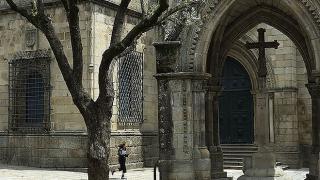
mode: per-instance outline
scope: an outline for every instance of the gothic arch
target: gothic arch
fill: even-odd
[[[258,89],[259,85],[258,82],[258,76],[257,72],[258,68],[258,64],[256,62],[256,56],[251,52],[245,49],[244,44],[239,41],[238,40],[230,50],[227,55],[238,61],[244,67],[248,73],[250,78],[252,87],[251,89],[254,90]]]
[[[213,67],[219,65],[230,48],[230,45],[238,38],[256,25],[263,22],[277,28],[292,39],[303,55],[304,60],[308,71],[308,78],[311,83],[313,80],[312,74],[320,69],[320,46],[316,45],[320,43],[320,36],[319,25],[310,11],[310,7],[309,7],[300,1],[296,0],[288,2],[283,1],[273,4],[271,0],[266,0],[262,2],[258,2],[251,0],[245,0],[246,2],[231,0],[225,0],[217,3],[213,2],[204,8],[202,12],[202,21],[201,30],[198,34],[197,42],[195,43],[194,52],[191,56],[195,59],[193,71],[204,71],[211,72],[214,77],[218,75],[213,71],[221,68]],[[249,7],[243,10],[245,11],[238,11],[242,8],[236,7],[244,4]],[[217,52],[223,52],[218,55],[214,53]],[[219,63],[215,61],[220,61]]]

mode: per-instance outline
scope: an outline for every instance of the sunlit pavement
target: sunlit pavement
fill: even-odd
[[[306,174],[310,171],[307,169],[291,169],[283,171],[294,179],[292,180],[304,180],[306,176]],[[243,175],[243,174],[242,170],[226,170],[227,174],[228,172],[228,177],[234,177],[232,178],[236,179],[242,175]]]
[[[82,172],[76,172],[56,170],[37,168],[19,166],[15,166],[3,165],[0,164],[0,180],[87,180],[87,174]],[[128,173],[126,174],[127,180],[153,180],[154,175],[153,174],[153,168],[142,168],[140,169],[136,169],[128,170]],[[298,170],[286,170],[285,172],[289,175],[293,177],[293,180],[303,180],[308,172],[308,169],[300,169]],[[228,172],[228,176],[231,177],[237,178],[243,174],[241,170],[225,170]],[[110,174],[110,180],[115,180],[121,178],[121,172],[115,172],[113,176]]]

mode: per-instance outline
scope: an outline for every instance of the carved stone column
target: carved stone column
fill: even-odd
[[[310,161],[309,174],[307,174],[307,180],[318,180],[319,176],[319,164],[320,140],[320,84],[316,83],[310,83],[305,86],[307,87],[312,99],[312,153]]]
[[[221,89],[221,87],[219,86],[208,86],[207,90],[206,101],[206,144],[208,147],[210,152],[211,164],[211,175],[212,179],[220,179],[227,178],[227,173],[223,171],[223,154],[222,150],[220,146],[219,127],[219,101],[218,101]]]
[[[204,123],[205,119],[204,115],[205,101],[205,91],[203,87],[204,82],[211,76],[205,73],[189,72],[177,72],[177,62],[180,58],[179,54],[180,42],[165,42],[163,43],[155,43],[157,58],[157,73],[155,76],[158,81],[159,105],[158,104],[159,114],[159,132],[160,154],[159,167],[161,180],[210,180],[210,161],[209,152],[205,144],[205,128]]]

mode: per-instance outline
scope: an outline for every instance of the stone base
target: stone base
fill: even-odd
[[[236,180],[292,180],[292,177],[291,177],[287,175],[282,176],[278,177],[252,177],[244,175],[242,176],[241,176]]]
[[[195,180],[193,162],[188,160],[161,160],[163,161],[159,161],[159,167],[160,175],[160,179],[167,180]]]
[[[312,153],[314,154],[309,155],[312,157],[309,160],[309,174],[307,174],[306,180],[318,180],[319,172],[319,166],[320,162],[319,160],[319,156],[320,155]]]
[[[227,178],[227,174],[228,173],[224,172],[223,165],[223,154],[221,148],[222,147],[211,146],[213,147],[209,147],[211,162],[211,179],[218,180],[223,180]]]
[[[220,180],[228,178],[227,176],[227,172],[213,172],[215,173],[211,173],[212,180],[213,179],[215,180],[219,180],[222,179]]]
[[[306,178],[305,180],[318,180],[318,177],[310,174],[308,174],[307,173]]]
[[[242,176],[237,179],[239,180],[292,180],[292,177],[289,176],[284,173],[282,169],[278,168],[267,168],[265,169],[249,169],[245,171],[245,175]]]
[[[194,160],[195,176],[196,180],[210,180],[211,178],[210,170],[211,168],[211,161],[208,157],[207,159],[200,159]]]
[[[233,177],[228,177],[224,178],[212,179],[213,180],[233,180]]]

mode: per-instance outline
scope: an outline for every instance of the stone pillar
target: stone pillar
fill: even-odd
[[[270,134],[269,125],[269,121],[268,114],[269,116],[268,108],[269,104],[268,103],[268,93],[263,91],[260,91],[255,94],[255,114],[256,118],[255,125],[255,134],[254,132],[255,144],[257,144],[258,145],[260,150],[263,150],[261,149],[266,148],[267,145],[269,145],[269,132]]]
[[[210,180],[210,161],[209,152],[205,144],[205,128],[204,124],[205,92],[202,86],[210,76],[210,74],[193,72],[177,72],[178,61],[180,57],[179,52],[180,46],[180,42],[166,42],[162,43],[154,43],[156,49],[157,57],[157,73],[155,76],[158,81],[158,86],[159,112],[158,116],[159,124],[159,134],[160,152],[159,167],[161,180]]]
[[[227,178],[227,173],[223,171],[223,154],[222,150],[220,146],[219,127],[219,104],[218,100],[221,89],[221,87],[219,86],[208,86],[206,100],[206,144],[208,147],[210,152],[211,164],[211,175],[212,179],[223,179]]]
[[[310,83],[306,85],[311,96],[312,102],[312,153],[309,166],[309,174],[307,174],[307,180],[318,180],[319,176],[319,164],[320,140],[320,84],[316,83]]]
[[[265,83],[265,78],[261,77],[260,80],[262,85],[259,90],[255,95],[255,144],[257,144],[259,148],[258,152],[253,154],[252,157],[244,158],[244,165],[243,169],[244,175],[238,178],[238,180],[291,180],[292,178],[286,175],[282,169],[276,167],[276,159],[273,147],[273,143],[271,143],[269,138],[270,134],[269,113],[268,106],[269,108],[268,93],[264,85]]]

